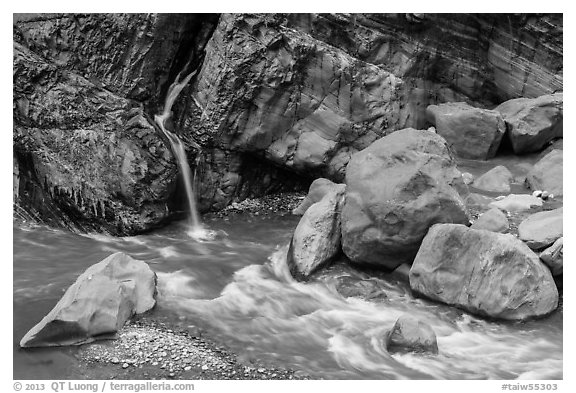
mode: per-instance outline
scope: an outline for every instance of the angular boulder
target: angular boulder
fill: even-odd
[[[322,199],[307,209],[296,228],[289,247],[287,261],[292,276],[299,280],[307,279],[310,274],[329,263],[340,251],[341,239],[341,228],[340,219],[344,193],[343,189],[332,189]]]
[[[429,227],[438,222],[463,223],[468,224],[469,218],[462,196],[466,196],[468,192],[445,140],[438,135],[424,130],[404,129],[393,133],[375,142],[365,149],[353,155],[346,171],[346,197],[342,212],[342,241],[344,253],[355,263],[375,265],[392,270],[404,262],[411,263]]]
[[[473,224],[469,227],[473,229],[478,229],[501,233],[506,233],[509,229],[509,222],[507,216],[502,211],[497,208],[493,208],[482,214]]]
[[[335,183],[328,179],[323,178],[319,178],[314,180],[310,186],[307,196],[304,199],[292,212],[295,215],[303,215],[309,207],[315,203],[320,201],[329,191],[334,190],[338,191],[345,189],[345,184],[339,184]]]
[[[40,347],[78,345],[91,342],[103,338],[109,338],[122,327],[127,320],[135,314],[144,313],[155,306],[156,275],[145,262],[136,260],[123,253],[119,252],[111,255],[102,261],[88,268],[65,293],[53,309],[23,337],[20,343],[20,347]]]
[[[544,190],[555,195],[563,195],[563,150],[554,149],[540,160],[539,160],[529,172],[526,178],[526,181],[530,188],[534,190]]]
[[[447,140],[458,156],[465,158],[487,160],[495,155],[506,129],[505,124],[499,112],[490,110],[473,107],[464,102],[453,102],[436,105],[431,105],[426,108],[427,119],[436,126],[436,132]]]
[[[506,124],[509,138],[513,149],[515,153],[527,153],[539,151],[550,141],[563,136],[563,93],[558,93],[541,96],[536,98],[519,98],[506,101],[494,109],[500,112]]]
[[[519,239],[525,242],[531,249],[541,249],[550,245],[563,235],[563,208],[561,208],[548,211],[544,211],[533,214],[520,223],[518,229]]]
[[[510,183],[514,177],[510,171],[504,166],[500,165],[500,166],[495,167],[476,179],[471,186],[484,191],[503,193],[510,193]]]
[[[501,210],[508,212],[516,212],[530,209],[534,206],[541,207],[543,203],[541,198],[526,194],[510,194],[504,198],[490,203],[489,204],[490,207],[495,207]]]
[[[405,314],[398,318],[390,332],[388,334],[386,340],[386,347],[389,352],[426,352],[436,354],[438,353],[438,348],[436,335],[431,326],[409,315]]]
[[[540,258],[550,269],[553,275],[554,276],[558,276],[563,274],[563,236],[554,242],[554,244],[540,253]]]
[[[478,315],[508,320],[524,320],[530,318],[543,316],[556,309],[558,302],[558,292],[550,271],[527,245],[510,234],[501,234],[488,231],[471,229],[462,225],[446,224],[439,224],[432,227],[424,239],[410,271],[410,285],[413,291],[426,297],[440,302],[459,307]]]

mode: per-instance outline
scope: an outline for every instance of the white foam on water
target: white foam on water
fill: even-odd
[[[194,287],[195,277],[185,273],[183,270],[180,270],[168,273],[157,272],[158,281],[157,284],[159,300],[164,301],[169,301],[187,299],[202,297],[203,293]]]

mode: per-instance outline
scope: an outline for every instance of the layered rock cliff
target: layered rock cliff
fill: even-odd
[[[306,186],[318,176],[342,181],[350,156],[381,137],[402,128],[427,126],[425,108],[430,104],[461,101],[489,109],[512,97],[533,97],[562,90],[562,15],[372,14],[229,14],[225,15],[53,14],[24,17],[15,22],[14,101],[15,203],[18,211],[50,221],[48,217],[65,217],[68,226],[106,228],[115,233],[134,233],[157,225],[178,207],[175,162],[149,118],[159,110],[168,86],[182,69],[199,71],[174,106],[174,124],[169,125],[190,146],[198,144],[202,151],[189,147],[189,160],[197,175],[198,197],[203,210],[222,208],[236,199]]]

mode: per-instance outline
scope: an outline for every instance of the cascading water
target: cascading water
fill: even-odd
[[[181,81],[180,80],[181,73],[178,74],[175,80],[170,86],[168,90],[162,114],[153,116],[155,121],[166,136],[170,143],[175,156],[184,181],[186,196],[190,213],[190,227],[187,233],[192,237],[196,239],[203,239],[210,236],[211,232],[206,230],[201,223],[197,209],[190,167],[188,164],[185,149],[183,143],[177,135],[166,129],[165,123],[172,115],[172,106],[184,87],[186,86],[197,71],[192,72]]]

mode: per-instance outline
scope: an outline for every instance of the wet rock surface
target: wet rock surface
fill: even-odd
[[[98,263],[91,266],[69,287],[53,309],[23,337],[20,343],[20,347],[39,347],[77,345],[88,343],[96,340],[109,338],[122,328],[125,322],[134,315],[143,313],[153,308],[156,303],[156,275],[145,262],[136,260],[119,251]]]
[[[473,313],[494,318],[510,320],[523,320],[546,315],[555,310],[558,304],[558,291],[549,270],[526,244],[509,234],[500,234],[489,231],[470,229],[462,225],[446,224],[437,224],[430,229],[420,248],[410,271],[410,285],[413,291],[431,299],[459,307]]]
[[[436,134],[423,130],[405,129],[380,139],[367,148],[353,156],[347,170],[346,181],[346,197],[342,212],[342,240],[344,253],[355,263],[374,265],[392,269],[405,262],[411,263],[429,227],[437,222],[469,223],[469,217],[463,199],[468,193],[445,140]]]
[[[454,102],[430,106],[426,109],[427,117],[435,126],[438,134],[446,139],[458,156],[471,159],[487,159],[495,156],[503,136],[506,130],[504,122],[499,112],[474,107],[462,102]]]
[[[428,352],[434,354],[438,354],[438,346],[436,336],[431,326],[426,323],[406,314],[399,317],[392,328],[388,333],[386,340],[386,347],[389,352]]]
[[[128,323],[120,332],[116,340],[100,344],[94,344],[83,347],[78,356],[86,366],[85,374],[95,379],[129,379],[133,380],[144,379],[218,380],[235,379],[255,380],[260,379],[310,379],[302,373],[258,363],[242,363],[236,355],[209,339],[198,337],[185,330],[175,330],[164,324],[143,318]]]

